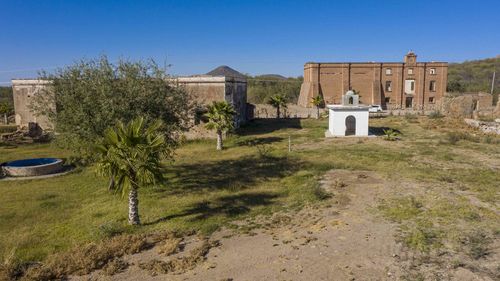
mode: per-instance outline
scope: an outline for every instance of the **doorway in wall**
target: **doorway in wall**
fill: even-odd
[[[406,97],[405,106],[405,108],[412,108],[413,106],[413,97]]]
[[[351,135],[355,135],[356,133],[356,120],[354,116],[350,115],[346,117],[345,122],[346,128],[345,135],[347,136]]]

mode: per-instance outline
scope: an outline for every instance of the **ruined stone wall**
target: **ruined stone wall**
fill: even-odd
[[[49,120],[46,116],[38,116],[31,110],[31,105],[37,95],[44,94],[49,94],[48,88],[50,84],[49,81],[20,79],[21,80],[12,80],[13,96],[14,101],[15,119],[16,125],[20,127],[27,127],[30,122],[38,123],[41,128],[45,130],[50,130],[54,128],[53,124]]]
[[[286,118],[315,118],[317,113],[316,108],[307,108],[303,107],[293,104],[288,104],[287,109],[281,109],[281,117]],[[248,116],[252,118],[277,118],[277,113],[276,108],[272,107],[271,105],[265,104],[252,104],[248,106],[249,111]],[[326,109],[320,109],[320,112],[326,112]]]
[[[246,107],[247,101],[247,84],[245,79],[241,79],[230,77],[195,76],[191,77],[179,77],[168,81],[186,89],[190,96],[194,98],[199,105],[208,105],[215,101],[226,101],[233,105],[237,113],[235,117],[235,125],[238,127],[247,121],[247,111]]]
[[[445,95],[440,106],[441,113],[448,116],[452,117],[463,118],[475,118],[483,116],[487,116],[495,114],[495,108],[493,105],[493,99],[491,95],[486,93],[478,92],[480,93],[465,93],[458,95],[450,95],[452,94]]]

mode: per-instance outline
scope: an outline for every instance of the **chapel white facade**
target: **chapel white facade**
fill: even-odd
[[[346,94],[342,96],[342,104],[327,105],[329,112],[329,125],[328,129],[325,133],[326,137],[362,136],[368,136],[369,120],[369,106],[359,104],[359,96],[350,89]]]

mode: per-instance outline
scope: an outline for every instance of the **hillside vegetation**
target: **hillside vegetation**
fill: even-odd
[[[497,74],[494,91],[496,97],[498,97],[498,93],[500,86],[500,56],[481,60],[466,61],[462,63],[453,63],[449,65],[448,76],[448,92],[475,92],[479,91],[490,92],[493,72],[497,70]]]
[[[0,87],[0,103],[7,103],[11,104],[13,103],[12,96],[12,88],[10,87]]]
[[[259,76],[250,77],[252,76],[247,77],[247,96],[248,102],[256,104],[261,103],[266,103],[271,96],[278,94],[284,95],[289,103],[296,103],[300,93],[300,88],[303,80],[302,77],[294,78],[286,78],[280,75],[270,74]]]

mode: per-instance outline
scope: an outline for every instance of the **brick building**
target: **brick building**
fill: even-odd
[[[318,95],[322,96],[326,104],[339,104],[343,95],[349,90],[354,90],[358,92],[362,103],[367,104],[376,104],[388,109],[402,109],[406,108],[419,109],[432,109],[438,105],[446,91],[448,63],[444,62],[417,62],[417,57],[411,50],[404,58],[404,62],[376,62],[356,63],[352,62],[340,63],[321,63],[309,62],[304,65],[304,81],[301,88],[298,104],[304,107],[312,107],[311,99]]]

